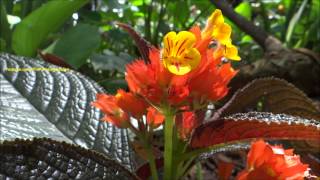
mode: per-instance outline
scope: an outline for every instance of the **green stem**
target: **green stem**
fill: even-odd
[[[151,173],[153,180],[158,180],[158,176],[157,171],[155,159],[153,152],[152,146],[147,132],[140,131],[137,129],[130,123],[130,124],[129,128],[137,135],[139,139],[142,143],[144,147],[147,152],[147,157],[149,161],[149,165],[151,172]]]
[[[155,158],[153,154],[152,148],[149,144],[148,146],[148,142],[147,141],[146,146],[147,154],[149,162],[149,164],[151,172],[153,179],[154,180],[158,180],[158,177],[156,165]]]
[[[164,128],[165,134],[165,138],[164,157],[164,180],[171,180],[172,178],[172,161],[173,143],[173,136],[174,118],[174,113],[169,109],[164,112],[166,118],[165,119],[165,130]]]

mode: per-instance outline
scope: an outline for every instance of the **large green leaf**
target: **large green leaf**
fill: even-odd
[[[78,24],[78,25],[72,28],[65,33],[63,35],[58,41],[55,45],[54,48],[53,53],[64,59],[67,63],[75,68],[78,68],[84,64],[85,64],[87,59],[95,49],[99,47],[101,39],[100,36],[97,26],[93,26],[88,24]]]
[[[58,67],[42,61],[5,54],[1,54],[0,57],[0,95],[0,141],[18,138],[29,139],[33,137],[45,137],[72,142],[81,146],[99,151],[119,161],[125,165],[131,168],[131,152],[128,144],[129,142],[127,131],[113,126],[100,120],[103,114],[97,109],[91,106],[91,102],[95,100],[96,94],[104,90],[91,80],[76,72],[71,70],[66,72],[56,71]],[[16,72],[11,71],[7,68],[24,68],[24,71]],[[29,68],[38,68],[37,71]]]
[[[0,179],[77,179],[106,179],[115,180],[119,179],[124,180],[136,180],[138,178],[128,170],[117,162],[106,157],[101,154],[91,150],[87,150],[78,146],[43,138],[44,139],[33,139],[32,141],[18,140],[8,142],[0,143]]]
[[[31,56],[35,55],[37,49],[41,44],[47,37],[49,33],[56,31],[71,15],[86,3],[89,1],[87,0],[54,0],[48,2],[30,14],[19,23],[15,29],[13,33],[12,42],[12,48],[16,54],[21,55],[27,56]]]

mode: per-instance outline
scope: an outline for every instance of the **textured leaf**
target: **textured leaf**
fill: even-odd
[[[34,11],[21,21],[16,27],[13,33],[12,40],[12,48],[16,54],[27,56],[31,56],[35,55],[37,49],[40,44],[46,39],[48,34],[55,31],[76,11],[86,3],[89,1],[87,0],[67,0],[69,1],[61,0],[56,0],[52,1],[49,1]]]
[[[31,141],[21,140],[17,140],[0,144],[0,179],[9,179],[13,178],[18,179],[91,179],[131,179],[138,179],[137,177],[117,162],[106,157],[101,154],[91,150],[87,150],[78,146],[73,145],[62,142],[63,143],[47,139],[35,139]]]
[[[129,33],[129,34],[135,42],[139,50],[140,54],[145,62],[148,63],[149,61],[149,49],[153,46],[150,43],[143,38],[130,26],[126,24],[122,23],[117,23],[117,25]]]
[[[300,90],[291,84],[283,80],[275,78],[264,78],[255,80],[248,84],[244,87],[236,92],[230,100],[215,114],[215,118],[221,117],[232,114],[257,110],[257,106],[260,111],[276,113],[276,114],[281,113],[298,116],[310,119],[320,120],[320,113],[317,108],[309,98]]]
[[[103,92],[102,88],[92,81],[72,70],[65,72],[55,72],[47,70],[37,71],[11,72],[6,68],[52,68],[59,68],[43,61],[39,61],[35,59],[24,58],[6,54],[0,54],[0,76],[1,80],[0,103],[0,131],[1,133],[0,140],[7,140],[17,138],[46,137],[63,140],[68,139],[73,142],[84,147],[96,150],[116,159],[131,168],[131,156],[128,141],[128,136],[127,131],[119,129],[107,123],[100,121],[102,114],[99,110],[91,106],[91,102],[95,100],[96,93]]]
[[[95,49],[99,47],[101,39],[97,26],[86,24],[79,24],[65,32],[62,36],[57,42],[54,47],[53,53],[62,58],[70,65],[75,68],[78,68],[85,64],[87,59]]]
[[[253,138],[276,139],[308,140],[320,141],[320,123],[315,120],[310,120],[292,116],[283,114],[277,114],[257,112],[251,112],[249,113],[241,113],[226,117],[213,121],[207,123],[196,128],[192,136],[191,143],[191,147],[196,148],[207,147],[223,143],[227,143],[233,141],[238,141],[249,140]]]

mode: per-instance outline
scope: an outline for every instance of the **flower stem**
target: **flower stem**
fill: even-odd
[[[148,160],[149,160],[149,164],[153,180],[158,180],[158,176],[157,171],[156,164],[152,149],[152,146],[151,146],[147,144],[146,144]]]
[[[165,140],[164,153],[164,180],[171,180],[172,178],[172,165],[173,141],[173,136],[174,118],[174,113],[169,109],[164,112],[165,118],[165,127],[164,131],[165,137],[164,142]]]
[[[149,162],[149,166],[151,171],[151,173],[153,180],[158,180],[159,178],[157,172],[156,164],[152,146],[148,136],[148,133],[143,133],[138,130],[137,130],[131,123],[129,128],[137,135],[139,139],[142,143],[143,146],[147,152],[147,157]]]

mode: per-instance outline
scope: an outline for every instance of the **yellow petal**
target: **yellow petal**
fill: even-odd
[[[191,66],[188,64],[181,64],[180,66],[172,65],[172,64],[168,66],[168,70],[172,73],[176,75],[184,75],[188,73],[192,70]]]
[[[175,41],[177,35],[175,34],[177,33],[172,31],[168,33],[164,36],[163,43],[164,45],[163,56],[166,57],[170,55],[170,52],[172,52],[174,47]]]
[[[182,31],[177,34],[174,32],[170,32],[165,36],[163,41],[164,45],[164,49],[162,51],[162,56],[163,66],[167,69],[172,73],[178,75],[183,75],[189,72],[197,66],[198,66],[199,62],[200,62],[201,56],[199,52],[196,48],[193,48],[194,44],[195,44],[196,38],[194,34],[190,32],[186,31]]]
[[[226,24],[227,23],[223,23],[218,26],[218,27],[214,29],[213,34],[214,39],[218,40],[220,42],[218,43],[224,44],[228,44],[230,41],[231,33],[232,29],[231,29],[230,25]]]
[[[189,63],[192,69],[196,68],[199,64],[201,59],[201,56],[199,52],[196,48],[193,48],[188,51],[188,52],[184,54],[182,58],[184,62],[188,63],[188,65]]]
[[[218,25],[224,22],[224,18],[220,9],[216,9],[211,15],[208,20],[208,21],[212,22],[213,25]]]
[[[229,44],[225,46],[225,57],[228,59],[234,60],[238,61],[242,59],[238,56],[238,52],[237,47],[231,44]]]
[[[221,10],[217,9],[211,14],[212,15],[208,18],[206,26],[203,32],[202,33],[203,38],[211,37],[213,32],[215,28],[221,24],[225,23],[224,22],[224,20]]]

